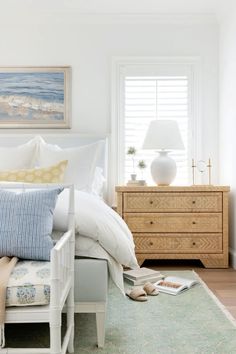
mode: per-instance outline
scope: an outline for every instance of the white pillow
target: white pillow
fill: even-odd
[[[58,162],[64,160],[68,160],[68,165],[66,170],[64,182],[67,183],[73,183],[78,190],[82,190],[84,191],[91,192],[95,173],[95,169],[98,163],[101,158],[104,148],[104,141],[99,141],[95,143],[79,147],[62,149],[59,146],[55,145],[48,144],[41,138],[39,146],[38,163],[39,167],[47,167],[57,163]]]
[[[35,153],[36,155],[38,140],[39,142],[38,137],[36,137],[31,140],[25,144],[14,147],[0,147],[0,170],[11,170],[26,169],[34,167]]]
[[[98,197],[103,199],[104,189],[104,185],[106,181],[105,177],[104,177],[102,168],[100,167],[96,167],[93,181],[92,186],[92,194]]]

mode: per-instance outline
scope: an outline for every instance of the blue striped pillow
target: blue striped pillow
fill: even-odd
[[[44,260],[50,260],[50,252],[53,246],[53,241],[51,237],[53,222],[53,213],[59,193],[64,189],[62,188],[50,188],[52,189],[37,190],[20,193],[19,194],[4,190],[0,190],[0,257],[5,256],[16,256],[23,259]]]

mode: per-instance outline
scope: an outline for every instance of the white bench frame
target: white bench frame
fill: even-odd
[[[6,184],[1,184],[0,189],[39,189],[55,187],[60,187],[69,188],[69,208],[68,229],[56,244],[51,251],[51,272],[50,295],[50,304],[46,306],[36,306],[14,307],[6,308],[6,318],[5,323],[49,323],[50,329],[50,348],[4,348],[0,349],[1,354],[65,354],[68,349],[69,354],[74,352],[74,254],[75,246],[74,223],[74,187],[70,185],[64,185],[52,184],[48,185],[42,184],[21,184],[12,185]],[[67,329],[61,345],[61,321],[63,306],[66,305],[67,321]]]

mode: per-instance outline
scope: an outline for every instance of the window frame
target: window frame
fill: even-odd
[[[124,79],[126,70],[132,68],[138,67],[165,66],[172,68],[175,66],[188,71],[189,83],[190,106],[189,109],[189,126],[190,140],[192,143],[190,147],[190,154],[194,159],[201,155],[202,150],[201,127],[202,129],[201,112],[201,61],[200,57],[112,57],[112,64],[111,87],[111,141],[110,150],[109,173],[109,189],[110,203],[114,203],[114,187],[123,183],[123,174],[124,144],[124,113],[123,109],[124,95]],[[188,184],[192,184],[190,180]]]

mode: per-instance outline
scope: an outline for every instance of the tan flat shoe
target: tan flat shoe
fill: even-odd
[[[158,289],[152,284],[152,283],[148,282],[144,285],[143,289],[146,293],[148,295],[153,296],[157,296],[159,293]]]
[[[131,299],[135,301],[138,301],[143,302],[148,300],[147,295],[146,293],[142,287],[138,287],[131,289],[126,292],[126,295]]]

